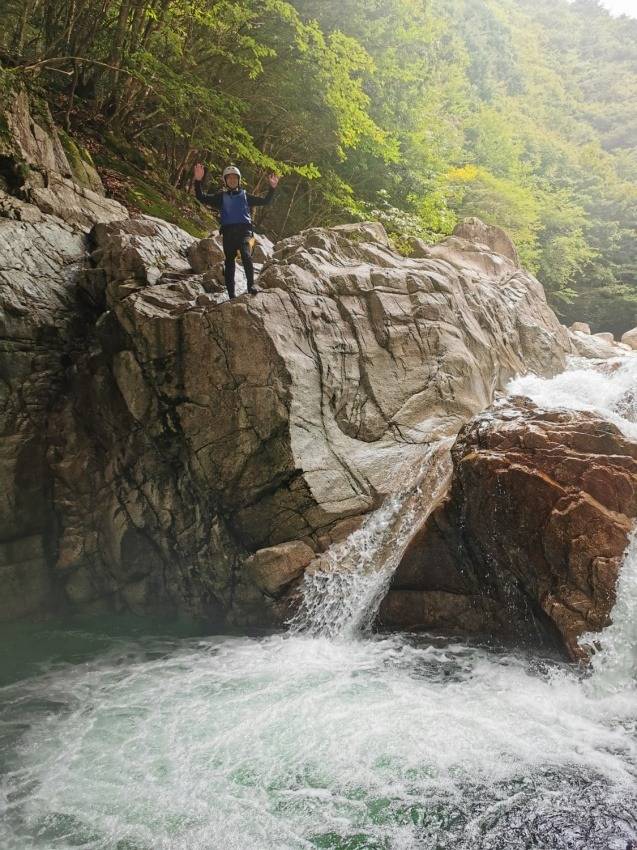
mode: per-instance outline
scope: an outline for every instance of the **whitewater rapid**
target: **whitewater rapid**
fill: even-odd
[[[7,850],[267,850],[519,850],[625,850],[627,840],[637,837],[637,691],[635,685],[635,606],[637,602],[637,543],[631,542],[622,571],[612,626],[596,638],[600,646],[592,675],[556,658],[491,644],[402,635],[385,637],[355,634],[367,624],[404,533],[402,521],[414,500],[435,497],[442,469],[427,462],[402,499],[385,506],[350,546],[336,550],[349,559],[351,598],[340,609],[319,581],[304,609],[306,631],[257,637],[112,637],[106,628],[94,653],[80,651],[96,640],[88,631],[44,627],[32,636],[50,655],[12,674],[13,681],[0,689],[0,847]],[[509,391],[529,395],[539,404],[603,410],[628,434],[635,424],[636,362],[626,357],[592,376],[576,361],[569,372],[548,382],[529,377],[513,381]],[[63,658],[54,651],[62,633],[66,643]],[[334,627],[346,615],[347,629]],[[356,564],[356,545],[364,565]]]
[[[637,440],[637,353],[625,357],[593,363],[582,358],[572,358],[568,369],[555,377],[549,379],[530,374],[511,381],[506,388],[509,395],[524,395],[539,406],[547,408],[559,408],[597,413],[617,426],[622,433],[631,440]]]

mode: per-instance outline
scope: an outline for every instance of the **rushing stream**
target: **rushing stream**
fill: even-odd
[[[358,569],[353,544],[339,552],[351,562],[351,577],[342,587],[354,599],[340,610],[322,579],[308,581],[304,612],[293,633],[261,636],[178,637],[148,626],[146,636],[126,634],[115,623],[7,630],[3,636],[4,684],[0,689],[0,848],[9,850],[89,848],[93,850],[432,850],[512,850],[525,849],[623,850],[637,834],[637,542],[628,547],[612,626],[603,635],[591,675],[557,659],[501,646],[402,635],[382,637],[335,628],[343,612],[359,627],[365,625],[388,577],[387,564],[404,543],[403,517],[415,498],[434,494],[442,473],[430,456],[405,498],[381,509],[356,538],[366,568]],[[601,374],[574,368],[550,382],[527,377],[513,383],[512,390],[553,406],[600,407],[633,437],[637,358],[628,358],[617,370]],[[374,556],[381,560],[375,580],[368,569]]]

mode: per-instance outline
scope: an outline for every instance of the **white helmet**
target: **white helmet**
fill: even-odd
[[[224,169],[222,175],[225,184],[227,176],[233,174],[237,176],[241,183],[241,173],[239,169],[234,165],[230,165]]]

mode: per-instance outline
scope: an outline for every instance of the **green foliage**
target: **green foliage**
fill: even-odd
[[[637,189],[637,20],[613,18],[594,0],[236,0],[5,0],[0,13],[0,100],[24,78],[53,105],[58,122],[105,142],[116,157],[109,167],[127,174],[129,204],[187,224],[192,215],[176,190],[188,189],[192,164],[200,159],[216,174],[227,161],[239,161],[248,181],[261,190],[268,170],[284,174],[276,205],[260,214],[275,238],[305,227],[373,217],[383,222],[400,248],[411,235],[435,241],[450,233],[460,217],[473,215],[506,228],[517,243],[524,263],[540,277],[559,316],[591,321],[596,330],[621,331],[637,323],[637,263],[635,245]],[[205,229],[207,222],[188,225]]]

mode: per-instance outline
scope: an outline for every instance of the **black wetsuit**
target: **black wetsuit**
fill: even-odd
[[[254,270],[251,255],[249,240],[253,233],[251,221],[238,223],[222,224],[221,229],[225,262],[224,275],[226,287],[230,298],[235,298],[235,258],[239,250],[247,281],[248,291],[252,292],[254,288]],[[199,201],[220,211],[222,210],[224,195],[228,193],[239,195],[241,189],[223,191],[212,194],[207,194],[203,192],[201,181],[195,181],[195,193]],[[247,207],[266,206],[272,203],[275,189],[271,187],[265,196],[257,196],[246,193]]]

